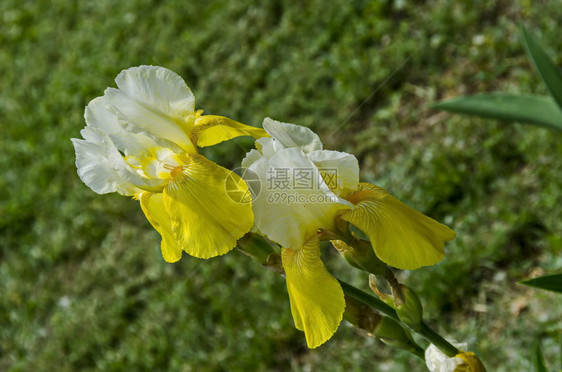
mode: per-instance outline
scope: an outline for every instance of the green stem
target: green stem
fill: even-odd
[[[399,322],[401,321],[394,309],[377,298],[351,285],[340,280],[338,280],[345,294],[369,306],[383,314]],[[459,350],[448,342],[441,336],[426,324],[422,322],[421,329],[416,332],[440,349],[444,354],[450,357],[453,357],[459,353]]]
[[[426,361],[425,360],[425,354],[424,350],[420,348],[417,348],[410,351],[410,352],[422,360]]]
[[[426,324],[427,323],[422,322],[421,329],[418,333],[441,350],[445,354],[450,357],[453,357],[459,354],[459,350],[454,346],[447,341],[440,335]]]
[[[379,299],[343,281],[338,279],[339,282],[345,294],[369,306],[383,314],[396,320],[400,321],[394,309]]]

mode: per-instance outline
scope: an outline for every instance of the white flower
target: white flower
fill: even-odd
[[[353,155],[336,151],[322,150],[322,143],[316,134],[306,127],[281,122],[266,118],[263,123],[263,127],[272,138],[261,138],[256,141],[256,149],[251,150],[242,162],[242,166],[247,168],[259,176],[261,183],[260,191],[254,190],[257,196],[253,201],[256,228],[270,239],[285,247],[298,250],[320,229],[333,230],[335,216],[338,210],[351,208],[353,205],[339,196],[346,191],[356,190],[359,180],[359,169],[357,160]]]
[[[119,88],[106,88],[104,96],[93,99],[85,109],[86,126],[81,132],[84,139],[72,139],[75,148],[77,172],[84,183],[99,194],[115,192],[139,199],[147,219],[162,236],[162,253],[166,261],[173,262],[180,259],[182,250],[193,256],[207,258],[226,253],[234,247],[237,239],[244,235],[252,226],[253,216],[250,205],[233,201],[225,190],[226,179],[232,181],[230,186],[243,193],[249,190],[240,178],[197,153],[197,147],[209,146],[242,135],[250,135],[258,138],[266,135],[263,129],[247,126],[224,117],[209,115],[201,116],[202,110],[195,111],[195,99],[190,89],[178,75],[165,68],[153,66],[139,66],[122,71],[115,80]]]

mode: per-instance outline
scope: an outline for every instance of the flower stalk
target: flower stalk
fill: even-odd
[[[345,294],[350,297],[364,304],[369,306],[383,314],[399,322],[401,321],[395,310],[381,300],[341,280],[338,280]],[[424,322],[422,321],[419,331],[415,331],[417,333],[436,346],[446,355],[452,357],[460,353],[458,349],[447,341]]]

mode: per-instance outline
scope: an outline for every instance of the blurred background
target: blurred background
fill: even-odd
[[[159,250],[159,238],[135,201],[115,194],[98,196],[78,179],[70,137],[79,137],[85,104],[103,92],[122,69],[143,64],[162,65],[180,74],[193,90],[200,109],[259,127],[264,117],[305,125],[318,132],[327,149],[354,153],[360,161],[363,180],[378,184],[403,201],[457,230],[458,238],[447,246],[446,259],[436,266],[401,274],[401,280],[417,290],[424,303],[428,322],[445,336],[467,342],[492,371],[531,371],[532,343],[541,339],[548,366],[559,366],[561,301],[556,295],[515,284],[520,280],[562,268],[562,143],[559,131],[452,115],[429,109],[432,103],[464,94],[497,90],[546,94],[546,88],[526,58],[517,33],[518,22],[524,22],[559,66],[562,62],[562,1],[324,1],[155,1],[147,0],[79,2],[67,0],[39,1],[3,0],[0,4],[0,274],[0,370],[19,371],[131,370],[172,371],[425,371],[423,363],[407,353],[391,349],[343,322],[335,336],[321,348],[308,351],[303,334],[294,328],[283,278],[260,267],[238,251],[206,262],[186,256],[177,264],[165,264]],[[366,276],[344,264],[335,252],[326,248],[324,257],[332,273],[367,290]],[[230,141],[203,152],[224,166],[236,167],[246,150]],[[249,150],[253,141],[243,139],[237,142]]]

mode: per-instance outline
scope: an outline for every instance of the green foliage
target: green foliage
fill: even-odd
[[[550,130],[485,122],[478,119],[448,116],[428,109],[429,102],[463,94],[501,90],[513,93],[547,94],[544,86],[530,69],[516,39],[518,19],[542,32],[541,41],[550,56],[562,49],[560,2],[450,1],[403,2],[395,1],[240,1],[156,1],[150,0],[79,2],[59,0],[49,1],[0,1],[0,149],[0,190],[0,370],[16,371],[131,370],[239,371],[244,370],[417,371],[425,368],[407,353],[397,352],[343,324],[333,339],[321,348],[307,351],[303,335],[294,329],[283,279],[237,252],[205,262],[187,257],[172,266],[162,262],[158,236],[143,216],[137,202],[115,195],[96,195],[78,180],[70,137],[79,137],[85,105],[105,89],[122,69],[141,64],[163,65],[182,75],[193,90],[201,109],[258,126],[265,116],[309,126],[318,131],[327,149],[357,153],[365,181],[374,182],[409,204],[453,227],[458,234],[442,263],[400,278],[420,294],[430,325],[455,339],[466,340],[493,371],[532,370],[526,350],[533,340],[532,328],[553,337],[559,329],[554,316],[562,311],[553,294],[513,285],[513,281],[561,268],[562,236],[562,143]],[[205,154],[227,166],[236,166],[252,141],[241,140],[209,149]],[[368,290],[366,278],[350,271],[337,254],[325,252],[329,267],[347,280]],[[542,345],[546,363],[551,365],[560,348],[546,338]]]
[[[459,113],[477,115],[483,117],[507,121],[530,123],[562,131],[562,71],[554,63],[525,27],[521,25],[521,33],[526,50],[529,57],[548,88],[553,98],[542,96],[523,95],[504,93],[480,94],[472,96],[460,97],[435,104],[433,108]]]
[[[535,372],[547,372],[542,351],[540,342],[537,340],[534,345],[534,360]]]
[[[559,66],[554,63],[540,45],[535,40],[532,34],[523,26],[521,26],[521,34],[523,35],[524,43],[527,52],[536,69],[549,89],[551,94],[558,104],[562,110],[562,72]]]
[[[556,292],[562,293],[562,274],[555,274],[553,275],[549,275],[526,280],[519,282],[519,283],[533,287]]]
[[[544,96],[523,95],[503,93],[489,93],[457,98],[441,102],[433,106],[433,108],[459,113],[477,115],[483,117],[507,121],[523,122],[535,124],[553,129],[562,130],[562,111],[552,98]]]

